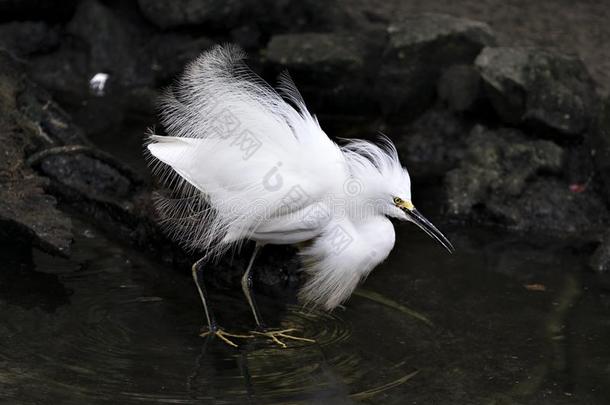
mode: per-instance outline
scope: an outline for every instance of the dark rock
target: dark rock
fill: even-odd
[[[48,21],[66,21],[73,13],[77,0],[64,0],[60,1],[48,0],[0,0],[0,21],[42,19]]]
[[[200,37],[194,38],[185,34],[169,33],[155,36],[150,42],[146,53],[151,55],[149,63],[155,75],[156,82],[159,84],[165,84],[183,71],[186,65],[197,57],[204,51],[210,48],[214,45],[214,41],[205,37]]]
[[[567,182],[560,180],[559,176],[564,168],[565,152],[551,141],[530,140],[516,130],[504,129],[493,131],[477,125],[466,141],[468,147],[464,158],[459,167],[449,172],[445,180],[448,213],[456,217],[499,223],[516,230],[558,231],[563,233],[596,232],[608,218],[607,211],[599,197],[590,189],[571,191]]]
[[[40,137],[46,138],[48,141],[46,146],[61,145],[90,145],[89,140],[85,136],[82,130],[76,126],[70,116],[60,107],[56,103],[52,102],[52,98],[49,93],[32,83],[28,83],[28,91],[23,91],[17,97],[17,106],[19,111],[27,119],[27,123],[34,126]]]
[[[297,2],[289,0],[265,0],[256,2],[252,0],[232,0],[228,1],[210,0],[138,0],[139,7],[146,18],[154,24],[163,29],[185,26],[204,26],[207,30],[228,31],[242,27],[245,23],[251,26],[257,26],[264,36],[280,33],[310,31],[320,32],[335,31],[357,27],[361,29],[365,21],[363,17],[340,1],[332,0],[321,2],[314,0],[305,0]]]
[[[4,173],[0,178],[0,197],[2,201],[0,208],[0,241],[18,241],[35,246],[50,253],[65,256],[69,255],[72,238],[71,220],[56,209],[56,199],[44,193],[45,180],[25,168],[19,166],[16,170]],[[22,156],[17,151],[21,146],[7,144],[11,142],[1,135],[5,149],[5,153],[11,157],[3,162],[10,164],[22,160]],[[7,170],[4,166],[0,170]]]
[[[187,25],[194,25],[214,23],[227,27],[235,26],[236,22],[246,9],[254,9],[254,5],[251,1],[233,0],[226,1],[218,0],[138,0],[139,7],[146,18],[159,27],[163,29]]]
[[[81,49],[72,47],[67,44],[55,52],[47,54],[32,57],[28,66],[28,72],[31,78],[48,90],[52,92],[54,96],[62,100],[70,101],[74,102],[86,98],[89,92],[88,75],[89,70],[88,65],[88,59],[86,51]]]
[[[589,261],[589,266],[595,271],[601,273],[610,273],[610,231],[605,234],[602,242],[595,251]]]
[[[63,206],[68,206],[73,210],[86,215],[89,221],[95,224],[115,237],[133,244],[138,247],[152,251],[156,250],[159,255],[172,247],[155,224],[150,195],[144,187],[142,180],[129,168],[108,154],[92,147],[66,146],[43,150],[29,158],[31,164],[50,180],[47,190],[55,196]]]
[[[37,53],[49,51],[58,46],[59,42],[59,35],[57,30],[49,27],[46,23],[40,22],[13,22],[0,25],[0,47],[5,49],[17,56],[26,56]]]
[[[589,141],[598,179],[601,184],[602,193],[605,197],[606,201],[610,204],[610,98],[605,98],[603,106],[596,128],[590,132]]]
[[[152,73],[147,65],[142,66],[138,61],[139,45],[145,35],[136,24],[132,24],[118,15],[111,9],[96,0],[86,0],[80,3],[73,18],[67,26],[67,32],[81,39],[87,44],[88,52],[88,63],[87,78],[92,77],[95,73],[102,72],[107,73],[125,87],[152,83]]]
[[[537,231],[561,235],[570,234],[592,239],[604,228],[608,220],[607,210],[602,200],[596,194],[589,190],[582,192],[573,192],[567,183],[556,179],[537,178],[527,185],[523,194],[513,200],[507,199],[494,195],[486,205],[492,217],[499,219],[511,229],[522,231]]]
[[[148,87],[132,88],[125,96],[125,100],[126,106],[129,112],[143,115],[147,117],[154,116],[158,110],[158,101],[160,97],[159,92]]]
[[[470,109],[478,98],[480,94],[481,83],[480,74],[470,65],[454,65],[445,70],[440,77],[437,86],[438,97],[453,111],[462,112]]]
[[[488,96],[501,119],[505,122],[513,124],[522,123],[530,123],[551,129],[559,136],[572,136],[581,134],[588,129],[596,112],[598,102],[593,82],[584,65],[579,59],[542,49],[500,47],[496,48],[485,48],[477,58],[475,62],[482,75]]]
[[[295,293],[303,275],[300,271],[301,265],[295,247],[288,245],[270,245],[262,249],[255,262],[254,279],[254,288],[257,294],[263,294],[274,297],[285,297]],[[206,281],[216,288],[234,288],[239,285],[245,269],[248,264],[254,244],[250,242],[237,254],[222,259],[214,270],[207,275]]]
[[[407,167],[414,181],[425,181],[435,178],[441,178],[451,169],[455,168],[463,158],[465,147],[464,141],[472,126],[446,109],[431,109],[406,128],[399,130],[402,135],[394,139],[401,160]]]
[[[329,0],[322,2],[315,0],[305,0],[296,2],[291,0],[264,0],[256,3],[258,7],[254,9],[255,18],[263,34],[274,35],[279,33],[312,32],[362,32],[368,29],[367,21],[364,15],[360,14],[356,7],[351,7],[347,4],[338,0]]]
[[[448,174],[447,179],[449,213],[453,215],[468,215],[476,205],[485,203],[490,194],[496,194],[500,193],[505,196],[519,196],[525,189],[526,182],[541,171],[558,173],[562,170],[564,161],[564,152],[560,147],[550,141],[528,140],[517,130],[503,129],[493,131],[480,126],[475,126],[466,140],[468,147],[464,158],[459,167]]]
[[[572,145],[566,150],[567,154],[566,165],[566,172],[565,177],[571,187],[576,189],[589,187],[591,180],[594,176],[594,167],[593,162],[590,156],[591,152],[587,144],[583,142],[583,143]]]
[[[367,52],[365,42],[361,39],[352,35],[337,33],[302,33],[300,34],[283,34],[272,37],[266,52],[267,59],[275,74],[287,68],[308,104],[312,105],[315,110],[333,110],[334,112],[353,109],[367,100],[368,90],[365,85],[367,74],[366,58]]]
[[[364,66],[365,51],[356,37],[347,34],[327,33],[303,33],[301,34],[286,34],[274,36],[268,45],[267,56],[270,62],[285,66],[296,73],[301,72],[308,74],[310,79],[323,80],[325,84],[332,83],[341,78],[342,74],[352,74],[362,70]]]
[[[154,87],[157,77],[155,53],[158,49],[151,46],[151,28],[144,22],[121,9],[112,9],[97,0],[87,0],[80,3],[74,16],[66,28],[67,33],[63,39],[61,48],[56,52],[32,58],[30,69],[31,76],[44,87],[50,90],[53,94],[70,112],[75,121],[85,130],[87,135],[106,138],[117,130],[126,116],[130,92],[137,88]]]
[[[2,146],[2,159],[0,159],[0,227],[0,240],[31,244],[51,253],[62,255],[69,254],[72,236],[70,220],[56,209],[56,202],[54,198],[46,194],[43,189],[47,183],[45,179],[40,177],[25,164],[25,156],[42,141],[33,133],[36,129],[18,110],[17,95],[26,87],[20,66],[16,65],[5,53],[0,52],[0,142]]]
[[[258,27],[254,25],[244,25],[231,30],[230,34],[233,42],[237,44],[243,48],[247,50],[253,50],[261,48],[264,44],[262,42],[262,34]]]
[[[391,23],[387,29],[389,39],[383,57],[376,85],[376,95],[385,113],[399,113],[411,118],[430,106],[435,97],[437,81],[442,71],[456,64],[466,64],[473,61],[482,48],[495,42],[491,29],[485,23],[438,14],[423,14],[411,16]]]
[[[115,168],[97,159],[81,154],[50,155],[40,163],[41,172],[47,176],[59,182],[68,187],[70,187],[89,197],[107,198],[107,196],[111,196],[115,199],[120,199],[128,196],[132,186],[130,180],[123,175]]]

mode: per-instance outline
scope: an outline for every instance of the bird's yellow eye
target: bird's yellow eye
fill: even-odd
[[[398,197],[394,197],[393,200],[394,204],[398,205],[402,203],[402,199]]]

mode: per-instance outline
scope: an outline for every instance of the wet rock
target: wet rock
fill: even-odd
[[[485,23],[439,14],[413,15],[401,20],[392,22],[387,29],[388,39],[376,85],[377,98],[385,113],[399,113],[408,117],[413,117],[431,104],[435,97],[437,81],[442,71],[456,64],[466,64],[473,61],[482,48],[495,42],[491,29]]]
[[[605,234],[602,242],[595,251],[589,261],[590,268],[597,272],[602,273],[610,273],[610,231]]]
[[[509,129],[490,130],[477,125],[466,140],[468,146],[464,158],[458,167],[447,174],[445,181],[448,213],[456,217],[501,224],[516,230],[558,231],[566,233],[595,232],[608,220],[607,211],[601,199],[590,189],[571,191],[569,184],[560,178],[566,157],[562,148],[550,141],[528,139],[518,131]]]
[[[301,33],[299,34],[283,34],[272,37],[266,52],[267,59],[275,74],[287,69],[308,103],[312,105],[315,110],[352,110],[366,100],[368,93],[364,84],[367,76],[367,68],[366,64],[367,50],[363,40],[352,35],[339,33]]]
[[[18,94],[16,99],[19,112],[27,119],[27,125],[34,126],[34,130],[38,133],[39,137],[46,141],[43,147],[48,147],[56,145],[90,145],[89,140],[85,136],[82,130],[74,123],[72,119],[59,105],[52,101],[51,95],[46,91],[28,81],[27,90]]]
[[[524,123],[531,123],[554,131],[559,138],[578,135],[588,129],[596,112],[598,103],[593,82],[584,65],[579,59],[547,50],[533,48],[489,47],[484,49],[475,61],[484,81],[487,94],[500,118],[505,122],[513,124]]]
[[[0,240],[34,245],[53,254],[68,255],[72,237],[70,220],[56,209],[56,200],[44,191],[47,181],[36,174],[25,162],[26,155],[39,145],[42,140],[31,132],[36,129],[18,110],[17,96],[25,87],[22,69],[5,53],[0,52],[0,142],[2,146],[0,164],[0,232]]]
[[[472,65],[454,65],[445,70],[440,77],[437,86],[437,92],[439,97],[452,111],[461,112],[468,110],[472,107],[480,95],[481,83],[480,75]]]
[[[40,22],[28,22],[12,22],[4,24],[0,24],[0,47],[5,49],[17,56],[24,57],[36,53],[45,52],[49,51],[58,46],[59,42],[59,35],[57,30],[49,27],[46,23]]]
[[[590,190],[581,192],[575,192],[571,191],[568,183],[557,179],[537,178],[526,186],[524,193],[514,200],[506,200],[496,195],[492,197],[486,205],[492,217],[499,219],[510,228],[519,231],[529,231],[552,232],[561,235],[569,234],[576,235],[585,239],[593,239],[604,227],[608,220],[607,210],[602,200]]]
[[[165,240],[152,222],[153,216],[149,207],[150,199],[146,197],[142,181],[127,167],[110,156],[92,146],[66,113],[53,101],[48,93],[28,80],[23,73],[23,67],[15,64],[7,54],[0,52],[0,124],[4,156],[0,172],[0,197],[4,203],[0,209],[0,216],[2,223],[2,238],[17,239],[57,254],[68,254],[71,239],[70,220],[55,208],[57,198],[61,204],[86,214],[91,220],[117,236],[140,246],[161,246],[160,240]]]
[[[0,169],[3,173],[0,177],[0,198],[2,202],[0,206],[0,241],[19,241],[27,244],[31,244],[52,254],[56,254],[65,256],[69,254],[72,237],[71,220],[56,209],[56,199],[44,193],[45,180],[27,168],[20,166],[8,168],[6,166],[11,164],[16,165],[23,161],[21,146],[14,140],[7,139],[5,134],[1,134],[0,139],[4,146],[3,163]]]
[[[398,130],[401,136],[395,137],[394,141],[402,161],[408,168],[414,181],[426,181],[441,178],[451,169],[455,168],[463,158],[465,147],[464,141],[470,130],[471,125],[451,112],[445,109],[434,108],[428,111],[406,128]]]
[[[243,14],[245,10],[254,8],[250,1],[232,0],[227,1],[215,0],[138,0],[138,4],[142,12],[146,18],[159,27],[164,29],[181,26],[214,23],[228,27],[234,26],[239,16]]]
[[[589,135],[589,141],[598,179],[601,184],[601,191],[609,205],[610,203],[610,98],[606,98],[603,104],[602,110],[596,127]]]
[[[46,157],[40,164],[40,168],[42,173],[65,186],[73,189],[78,192],[91,198],[95,197],[100,198],[106,198],[111,195],[114,199],[120,199],[128,196],[132,186],[130,180],[119,172],[117,169],[101,161],[83,154],[58,154]]]
[[[518,131],[509,129],[490,130],[478,125],[472,131],[466,140],[468,148],[462,161],[457,169],[448,174],[448,182],[449,212],[454,215],[469,214],[475,205],[484,202],[489,193],[501,193],[505,195],[516,196],[521,194],[524,190],[526,181],[541,171],[553,173],[559,173],[563,167],[564,159],[564,152],[560,147],[549,141],[529,140]]]

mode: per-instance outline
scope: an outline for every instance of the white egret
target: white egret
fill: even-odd
[[[202,335],[216,335],[229,344],[236,345],[228,338],[252,336],[231,334],[218,327],[208,305],[201,275],[203,262],[246,240],[256,241],[254,251],[242,279],[242,288],[253,313],[259,332],[285,347],[279,338],[309,340],[290,335],[287,331],[265,330],[252,291],[252,274],[254,260],[261,247],[267,244],[297,244],[308,279],[298,295],[302,300],[331,310],[347,299],[362,279],[388,256],[395,243],[394,228],[388,217],[413,222],[450,251],[454,248],[443,234],[417,211],[411,201],[410,175],[399,161],[396,150],[390,140],[384,137],[379,145],[363,140],[348,140],[341,146],[332,141],[321,128],[316,118],[309,113],[299,92],[287,74],[282,74],[276,91],[246,67],[243,53],[237,46],[225,45],[206,51],[189,65],[180,79],[161,99],[161,122],[168,136],[150,135],[148,146],[156,170],[173,194],[157,201],[158,210],[167,230],[187,247],[208,253],[191,268],[204,308],[208,328]]]

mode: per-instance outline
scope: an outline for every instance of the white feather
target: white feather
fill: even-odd
[[[219,46],[204,53],[189,65],[179,82],[166,93],[161,104],[162,123],[169,136],[150,135],[148,149],[155,160],[155,170],[173,193],[169,198],[159,198],[157,205],[163,222],[171,235],[191,248],[207,250],[211,254],[220,254],[233,245],[249,238],[260,243],[286,244],[313,240],[309,246],[301,251],[310,279],[300,293],[302,298],[331,309],[347,299],[359,281],[388,255],[394,244],[394,230],[384,215],[405,215],[392,210],[391,199],[396,195],[410,200],[410,182],[407,171],[400,165],[393,144],[385,137],[383,148],[366,141],[351,141],[341,148],[327,137],[314,117],[307,110],[300,94],[287,74],[281,76],[278,91],[272,89],[243,65],[244,54],[234,46]],[[337,250],[337,228],[350,241],[343,249]]]

